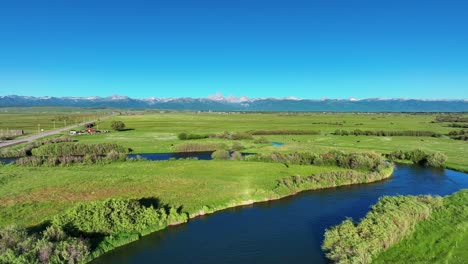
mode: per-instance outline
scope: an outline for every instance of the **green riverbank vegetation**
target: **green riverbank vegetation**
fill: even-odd
[[[380,198],[378,203],[372,207],[370,212],[358,224],[349,219],[338,225],[326,230],[325,237],[322,247],[325,251],[327,257],[335,263],[448,263],[463,263],[468,255],[464,249],[468,246],[466,224],[466,220],[468,216],[468,190],[462,190],[448,197],[417,196],[397,196],[391,197],[387,196]]]
[[[63,238],[70,243],[79,243],[81,252],[74,255],[88,260],[112,249],[138,239],[141,236],[164,228],[168,225],[186,222],[188,218],[235,206],[276,199],[305,190],[327,188],[350,184],[366,183],[390,177],[392,170],[391,165],[377,174],[371,171],[373,167],[354,169],[329,163],[318,166],[309,163],[301,165],[290,161],[288,166],[278,162],[250,162],[237,159],[225,160],[220,159],[211,161],[191,160],[176,160],[155,162],[140,160],[103,164],[50,167],[42,166],[36,167],[13,165],[4,166],[0,175],[0,226],[7,227],[13,223],[36,230],[27,234],[35,244],[48,243],[48,248],[43,250],[41,246],[32,246],[24,252],[19,244],[8,244],[11,250],[4,251],[0,258],[15,260],[26,259],[40,262],[32,257],[45,250],[50,259],[66,259],[68,253],[56,252],[56,247],[44,234],[48,228],[64,233]],[[48,148],[41,153],[60,153]]]

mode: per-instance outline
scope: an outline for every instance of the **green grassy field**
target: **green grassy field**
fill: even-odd
[[[278,189],[278,181],[291,176],[306,176],[345,170],[338,167],[286,165],[279,163],[251,162],[230,160],[220,161],[178,160],[157,162],[146,161],[118,162],[107,164],[81,165],[50,167],[0,166],[0,228],[13,223],[26,226],[33,226],[41,223],[79,203],[112,198],[156,198],[175,207],[182,206],[183,211],[193,215],[212,212],[229,207],[253,202],[279,198],[310,187],[306,185],[297,189]],[[336,136],[332,134],[337,129],[350,131],[355,129],[366,130],[405,131],[409,130],[428,131],[446,134],[450,131],[459,129],[448,127],[446,123],[434,123],[437,114],[369,114],[345,113],[302,113],[298,114],[276,113],[249,113],[245,114],[207,113],[163,113],[139,111],[126,115],[116,115],[98,122],[98,129],[111,129],[110,125],[113,120],[124,121],[128,130],[103,134],[73,136],[80,143],[116,143],[132,149],[137,153],[174,152],[179,144],[190,142],[205,143],[223,143],[229,148],[236,142],[245,146],[244,152],[262,153],[307,151],[321,153],[334,149],[350,152],[359,151],[373,151],[386,154],[396,149],[411,150],[419,148],[429,152],[441,151],[448,156],[447,167],[468,172],[468,142],[451,139],[445,135],[439,138],[399,136],[390,137],[374,136]],[[57,116],[70,114],[77,117],[94,119],[100,115],[110,114],[104,110],[78,113],[76,109],[58,112],[48,109],[36,114],[22,110],[9,109],[0,113],[1,127],[13,126],[34,129],[38,122],[49,122]],[[260,136],[248,140],[233,140],[214,138],[195,140],[178,140],[177,135],[182,132],[201,134],[213,134],[225,131],[240,132],[252,130],[309,130],[320,131],[320,135],[274,135],[264,136],[271,142],[282,142],[283,146],[274,146],[270,143],[254,143]],[[337,186],[336,182],[321,181],[319,188]],[[445,216],[441,216],[441,222],[455,212],[447,211]],[[12,148],[22,148],[21,144]]]
[[[284,177],[296,175],[305,176],[330,171],[338,171],[343,169],[334,167],[298,166],[286,167],[282,164],[274,163],[223,161],[205,161],[184,160],[180,161],[148,162],[150,161],[116,163],[105,165],[58,167],[42,167],[36,168],[12,166],[6,166],[0,170],[0,226],[12,223],[19,223],[29,225],[38,223],[57,213],[79,202],[115,197],[137,198],[148,197],[156,197],[171,205],[184,206],[184,210],[191,214],[196,212],[205,206],[212,209],[225,207],[230,204],[243,201],[263,199],[279,195],[272,191],[279,180]]]
[[[111,114],[113,110],[107,109],[92,109],[59,107],[35,107],[31,108],[0,108],[0,134],[6,134],[10,130],[24,130],[26,134],[33,134],[38,133],[38,130],[42,129],[45,131],[53,130],[55,128],[59,128],[90,120],[95,120]]]
[[[468,190],[464,190],[452,195],[444,198],[444,204],[443,208],[434,212],[430,218],[418,224],[414,232],[410,235],[406,237],[400,242],[389,249],[380,254],[373,263],[395,263],[395,260],[402,260],[406,263],[466,263],[468,256],[468,221]]]
[[[235,132],[265,129],[273,130],[278,129],[296,129],[317,130],[321,131],[321,135],[306,135],[264,136],[271,141],[278,141],[286,144],[281,147],[274,147],[269,144],[256,144],[251,140],[239,140],[247,148],[245,152],[298,151],[302,150],[323,151],[334,149],[339,149],[347,151],[371,150],[383,153],[387,153],[396,149],[411,150],[418,148],[428,151],[439,151],[445,153],[449,158],[447,165],[452,168],[468,172],[468,142],[453,140],[447,137],[438,138],[430,137],[412,137],[406,136],[392,137],[370,136],[340,136],[330,135],[337,129],[352,130],[356,129],[369,130],[403,131],[408,130],[423,130],[446,134],[450,131],[459,129],[447,127],[447,123],[431,123],[438,114],[368,114],[346,113],[313,113],[295,114],[267,113],[263,114],[253,113],[248,114],[192,113],[171,113],[157,114],[151,113],[131,116],[121,116],[109,119],[99,123],[99,129],[110,129],[110,121],[115,120],[122,120],[130,130],[121,132],[114,132],[107,134],[79,136],[75,139],[85,143],[95,143],[110,142],[122,144],[133,149],[137,153],[170,152],[174,151],[177,144],[184,142],[177,139],[177,134],[183,132],[204,134],[219,133],[224,131]],[[192,140],[198,142],[209,142],[226,143],[229,147],[234,141],[210,138],[201,140]]]

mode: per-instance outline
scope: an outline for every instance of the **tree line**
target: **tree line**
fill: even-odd
[[[338,129],[332,134],[337,135],[346,136],[350,135],[361,136],[415,136],[419,137],[423,136],[430,137],[442,137],[442,134],[430,131],[389,131],[379,130],[375,131],[355,129],[350,131],[346,130],[342,130]]]

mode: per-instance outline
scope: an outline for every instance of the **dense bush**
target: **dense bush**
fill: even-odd
[[[59,144],[51,144],[42,146],[33,150],[32,152],[33,156],[83,156],[87,155],[104,156],[108,155],[112,151],[119,153],[128,154],[129,150],[121,145],[109,143],[93,144],[69,143],[63,143]]]
[[[275,152],[268,154],[259,154],[246,156],[244,160],[250,161],[273,162],[278,162],[287,164],[308,165],[322,165],[337,166],[345,168],[378,171],[388,167],[390,164],[384,160],[382,156],[378,154],[366,152],[356,153],[346,153],[338,151],[331,151],[323,154],[307,152],[297,152],[290,154],[286,154]]]
[[[112,121],[111,124],[111,126],[113,130],[120,131],[124,130],[126,125],[125,126],[124,122],[120,121]]]
[[[32,149],[40,147],[40,146],[52,144],[66,142],[73,142],[72,138],[66,136],[62,136],[62,137],[53,138],[37,141],[32,142],[27,144],[27,145],[20,149],[14,149],[8,148],[4,149],[0,149],[0,158],[9,158],[24,157],[32,154]]]
[[[209,137],[209,135],[193,134],[183,133],[179,133],[178,135],[178,139],[181,140],[189,140],[204,139]]]
[[[233,160],[242,160],[243,158],[242,154],[240,152],[234,151],[231,155],[230,159],[231,158]]]
[[[258,130],[254,131],[250,131],[250,134],[253,135],[319,135],[320,133],[320,131],[307,130]]]
[[[370,263],[377,254],[398,242],[405,236],[412,232],[417,223],[429,217],[434,209],[441,207],[443,203],[443,199],[439,197],[421,196],[417,197],[411,196],[403,196],[389,197],[388,196],[380,199],[379,201],[359,224],[355,224],[350,218],[340,224],[325,231],[325,238],[322,247],[326,252],[326,256],[335,263]]]
[[[219,143],[197,143],[188,142],[177,145],[175,148],[176,152],[191,152],[210,151],[214,151],[220,149],[225,149],[227,148],[225,144]]]
[[[450,114],[452,115],[447,115],[437,116],[435,120],[435,122],[468,122],[468,117],[467,117],[460,115]]]
[[[248,132],[234,132],[232,133],[225,131],[223,133],[219,133],[214,135],[214,137],[223,139],[236,140],[249,140],[253,139],[252,134]]]
[[[453,139],[457,140],[461,140],[466,141],[468,140],[468,130],[459,130],[457,131],[450,131],[448,135]]]
[[[463,124],[451,123],[453,124],[449,124],[448,127],[461,128],[468,128],[468,124],[465,124],[461,123]]]
[[[126,160],[128,153],[128,149],[116,144],[90,144],[68,143],[64,143],[60,144],[45,145],[32,151],[34,156],[27,157],[23,157],[15,161],[15,164],[19,165],[28,166],[66,166],[74,164],[83,164],[106,163],[116,161],[122,161]]]
[[[24,228],[20,228],[16,226],[8,226],[0,231],[0,263],[80,263],[86,260],[90,253],[90,246],[88,241],[84,239],[69,236],[60,228],[53,226],[48,227],[45,231],[37,234],[28,234]]]
[[[230,156],[229,151],[225,150],[217,150],[213,152],[211,156],[213,158],[211,159],[220,160],[226,160],[230,158]]]
[[[238,142],[234,142],[232,145],[231,150],[236,151],[240,151],[245,149],[245,148],[242,144]]]
[[[337,129],[333,134],[336,135],[349,136],[347,135],[364,136],[402,136],[433,137],[440,137],[443,135],[442,134],[434,132],[428,131],[385,131],[381,130],[377,131],[373,131],[367,130],[365,131],[358,129],[351,131]]]
[[[409,160],[416,164],[433,167],[443,167],[448,158],[445,154],[439,152],[431,153],[426,152],[420,149],[408,151],[400,150],[396,150],[387,155],[388,158],[392,160]]]
[[[353,170],[346,171],[338,171],[323,173],[315,175],[309,176],[292,176],[284,178],[278,181],[276,188],[280,188],[285,187],[290,190],[296,191],[296,190],[324,188],[368,182],[371,182],[381,180],[389,176],[387,171],[383,171],[379,172],[376,171],[372,172],[364,172]]]
[[[174,208],[157,204],[146,206],[141,201],[132,199],[123,199],[119,198],[80,204],[62,214],[57,216],[52,219],[52,224],[63,229],[66,232],[77,236],[80,235],[89,236],[96,235],[101,236],[122,233],[145,233],[149,229],[156,229],[164,227],[171,223],[182,222],[187,221],[187,215]]]

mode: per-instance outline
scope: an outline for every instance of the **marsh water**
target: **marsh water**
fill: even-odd
[[[376,203],[379,197],[385,195],[418,195],[422,194],[447,195],[464,188],[468,188],[468,174],[442,169],[432,169],[407,165],[397,165],[393,176],[389,179],[375,183],[333,188],[324,190],[303,192],[297,195],[278,200],[224,210],[213,214],[193,219],[186,224],[171,227],[144,237],[137,241],[114,250],[97,259],[92,263],[209,263],[326,263],[327,261],[320,247],[325,229],[342,221],[347,217],[357,220],[365,216],[372,204]]]

